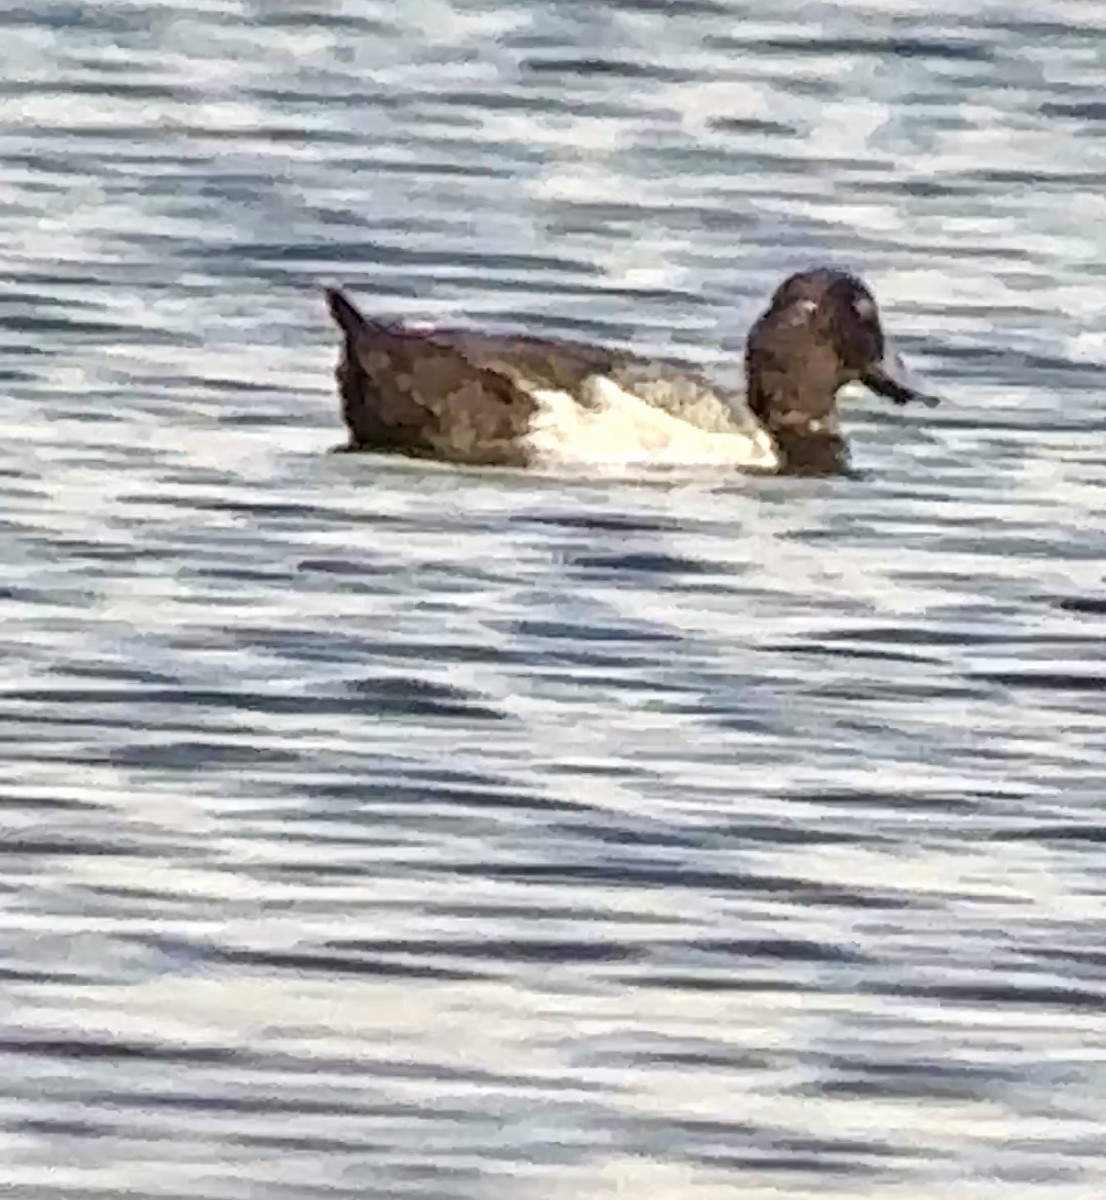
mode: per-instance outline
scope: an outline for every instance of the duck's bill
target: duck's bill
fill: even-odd
[[[922,403],[929,407],[935,407],[941,402],[939,397],[928,392],[895,351],[887,345],[882,359],[867,368],[860,379],[867,388],[901,405],[914,402]]]

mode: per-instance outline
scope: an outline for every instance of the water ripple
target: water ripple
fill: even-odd
[[[6,388],[0,609],[0,847],[4,915],[0,1187],[14,1200],[414,1197],[437,1200],[647,1194],[660,1200],[942,1193],[949,1200],[1084,1200],[1102,1178],[1103,914],[1103,408],[1102,12],[1080,0],[965,10],[954,4],[659,0],[257,4],[45,0],[1,13],[0,379]],[[875,287],[895,339],[947,398],[920,418],[849,395],[844,415],[858,470],[849,480],[529,476],[324,454],[341,439],[322,283],[347,283],[374,312],[583,336],[686,358],[736,384],[743,332],[785,271],[823,261],[860,269]]]

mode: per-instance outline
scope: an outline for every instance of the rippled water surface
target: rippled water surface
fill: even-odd
[[[364,1197],[702,1200],[818,1196],[1016,1200],[1096,1195],[1106,1169],[1106,941],[1104,937],[1106,353],[1106,8],[1096,0],[860,0],[844,5],[793,0],[192,0],[30,0],[0,13],[0,556],[0,890],[0,1185],[15,1200]],[[784,272],[819,261],[854,266],[871,282],[902,348],[947,396],[937,412],[899,413],[862,394],[848,403],[857,480],[562,478],[446,469],[323,453],[342,438],[332,383],[336,346],[318,288],[339,280],[370,310],[549,331],[682,355],[730,378],[744,331]]]

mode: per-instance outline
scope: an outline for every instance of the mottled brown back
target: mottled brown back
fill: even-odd
[[[371,449],[468,464],[525,466],[525,449],[522,442],[536,407],[533,398],[509,376],[471,361],[462,348],[436,341],[432,335],[392,329],[367,321],[338,293],[329,293],[332,312],[346,333],[344,352],[337,373],[351,449]]]

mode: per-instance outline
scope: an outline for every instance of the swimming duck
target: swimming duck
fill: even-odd
[[[629,352],[557,339],[450,329],[412,328],[370,320],[339,290],[327,289],[328,308],[346,338],[336,375],[350,441],[343,449],[390,452],[469,465],[528,466],[609,462],[676,465],[727,464],[753,471],[826,475],[848,468],[848,448],[840,428],[836,396],[844,384],[856,382],[902,406],[915,400],[933,406],[937,399],[918,390],[886,342],[874,296],[859,278],[843,271],[823,268],[790,275],[778,288],[748,334],[745,357],[746,415],[698,371],[672,360],[650,360]]]

